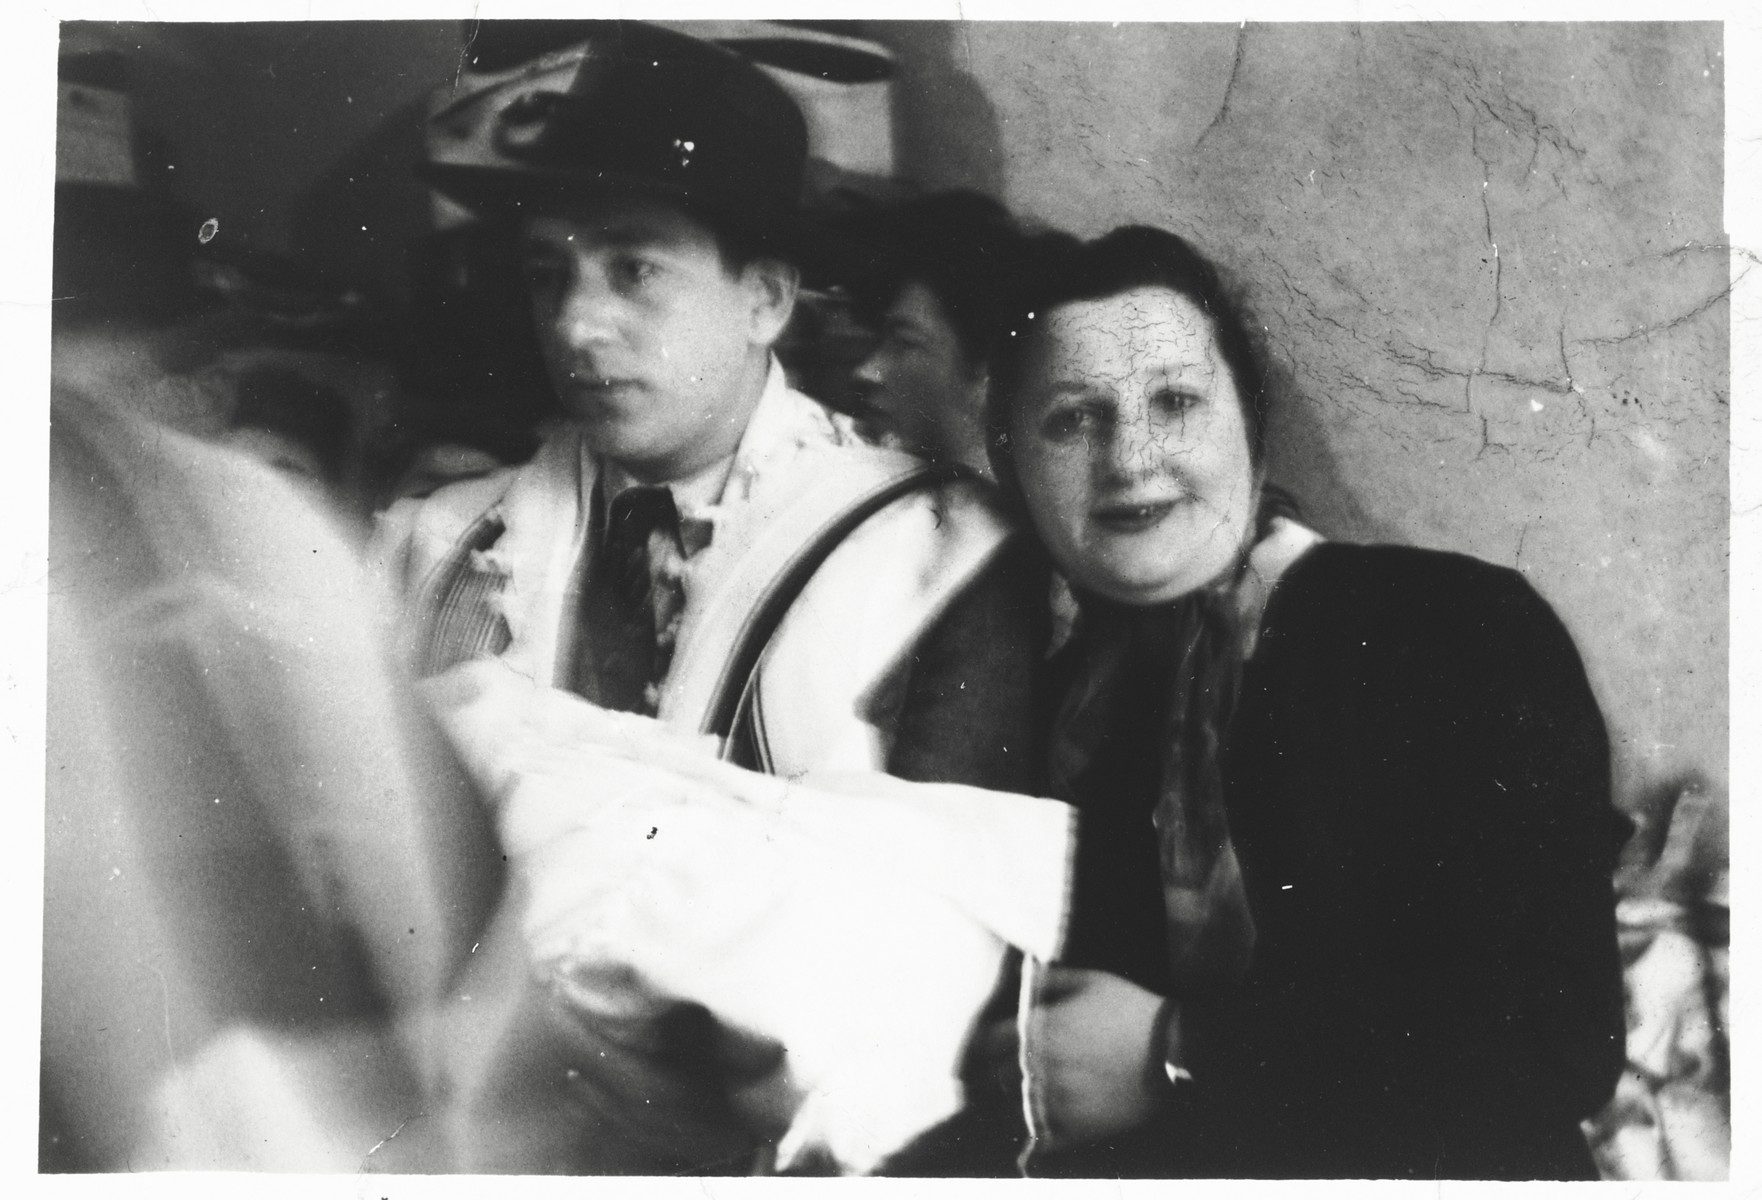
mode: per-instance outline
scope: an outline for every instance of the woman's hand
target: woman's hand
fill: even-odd
[[[1053,966],[1044,968],[1029,1033],[1029,1068],[1044,1099],[1047,1126],[1042,1143],[1052,1149],[1074,1146],[1135,1127],[1149,1118],[1157,1106],[1157,1080],[1162,1077],[1158,1018],[1164,998],[1121,977],[1101,971]],[[987,1061],[998,1081],[1019,1090],[1020,1076],[1017,1030],[1013,1019],[993,1023],[983,1039]]]

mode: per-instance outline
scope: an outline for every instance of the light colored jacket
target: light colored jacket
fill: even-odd
[[[779,775],[818,769],[880,769],[890,750],[898,690],[887,687],[921,636],[1002,547],[1008,529],[979,484],[962,481],[911,492],[883,508],[840,543],[792,604],[759,667],[751,704],[767,761]],[[444,488],[427,498],[400,501],[382,516],[373,552],[406,597],[412,653],[431,670],[489,652],[503,640],[502,661],[536,682],[562,685],[579,637],[593,636],[570,619],[599,464],[572,427],[549,436],[531,462]],[[820,405],[790,388],[775,363],[741,442],[720,502],[707,515],[714,526],[709,546],[688,559],[683,582],[685,603],[671,667],[662,685],[658,716],[673,727],[698,732],[740,630],[765,586],[850,501],[914,465],[910,458],[860,443]]]

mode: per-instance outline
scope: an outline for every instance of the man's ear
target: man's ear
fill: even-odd
[[[792,314],[799,288],[799,273],[794,266],[777,259],[760,257],[742,267],[741,278],[752,299],[749,333],[749,340],[755,345],[770,346],[780,337]]]

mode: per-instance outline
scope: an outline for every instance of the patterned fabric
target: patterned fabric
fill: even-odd
[[[610,504],[600,551],[592,565],[581,598],[581,628],[589,634],[581,639],[570,690],[607,708],[650,715],[656,711],[659,681],[665,677],[683,604],[680,566],[683,560],[678,511],[669,488],[645,485],[624,490]]]
[[[1628,1068],[1621,1076],[1612,1102],[1585,1127],[1600,1170],[1605,1179],[1713,1181],[1730,1178],[1731,1142],[1729,955],[1729,797],[1692,775],[1642,801],[1640,830],[1630,845],[1630,859],[1617,876],[1617,916],[1626,998]]]
[[[1234,982],[1246,971],[1255,933],[1225,817],[1220,763],[1228,724],[1234,712],[1242,667],[1239,629],[1232,597],[1209,588],[1179,607],[1172,640],[1180,653],[1170,700],[1168,728],[1175,733],[1164,740],[1163,785],[1153,819],[1159,837],[1172,978],[1193,986]]]
[[[1219,758],[1241,668],[1236,620],[1228,590],[1213,587],[1158,608],[1130,608],[1081,594],[1082,623],[1064,653],[1076,657],[1074,673],[1053,724],[1049,749],[1049,779],[1054,795],[1084,804],[1103,798],[1083,797],[1080,780],[1108,732],[1130,724],[1151,730],[1161,743],[1158,793],[1152,819],[1159,849],[1170,979],[1184,990],[1229,982],[1245,971],[1254,936],[1224,814]],[[1152,714],[1122,712],[1122,706],[1152,705]]]
[[[1262,486],[1253,542],[1244,547],[1235,567],[1208,586],[1168,604],[1149,608],[1125,606],[1070,588],[1077,610],[1060,653],[1076,659],[1071,670],[1054,672],[1070,681],[1052,725],[1048,750],[1049,781],[1056,796],[1081,803],[1080,779],[1110,731],[1148,729],[1160,756],[1156,803],[1152,816],[1159,852],[1170,979],[1178,991],[1204,990],[1238,980],[1247,968],[1256,936],[1225,814],[1220,766],[1247,650],[1244,633],[1257,627],[1267,588],[1250,565],[1256,549],[1271,540],[1279,522],[1296,521],[1296,505],[1282,489]],[[1150,713],[1127,713],[1122,707],[1149,707]]]
[[[683,578],[689,540],[696,551],[710,543],[707,522],[682,520],[666,487],[626,488],[612,504],[601,546],[607,569],[591,568],[582,600],[583,628],[596,630],[596,637],[584,641],[571,676],[573,691],[620,710],[654,713],[659,680],[664,678],[684,607]],[[432,576],[432,581],[410,611],[432,613],[422,632],[416,660],[421,676],[435,675],[465,661],[502,654],[513,640],[501,601],[511,582],[507,569],[491,554],[507,531],[504,521],[492,511],[474,524]]]
[[[427,609],[434,614],[422,636],[417,665],[419,675],[431,676],[470,659],[498,655],[508,647],[512,635],[496,601],[507,585],[507,575],[485,564],[482,556],[506,532],[503,522],[493,516],[484,516],[463,536],[447,561],[437,570]]]

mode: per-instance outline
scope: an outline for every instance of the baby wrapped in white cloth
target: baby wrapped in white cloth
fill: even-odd
[[[533,971],[586,1019],[618,1012],[626,989],[701,1006],[726,1026],[779,1043],[785,1051],[769,1087],[782,1101],[787,1127],[775,1147],[777,1168],[829,1159],[843,1172],[864,1173],[962,1106],[959,1064],[980,1012],[996,987],[1010,946],[1042,961],[1058,956],[1067,909],[1074,814],[1062,803],[953,785],[907,783],[876,774],[783,780],[720,763],[710,741],[690,739],[648,718],[608,712],[488,661],[461,666],[428,686],[466,765],[497,806],[499,830],[515,873],[518,920]]]

